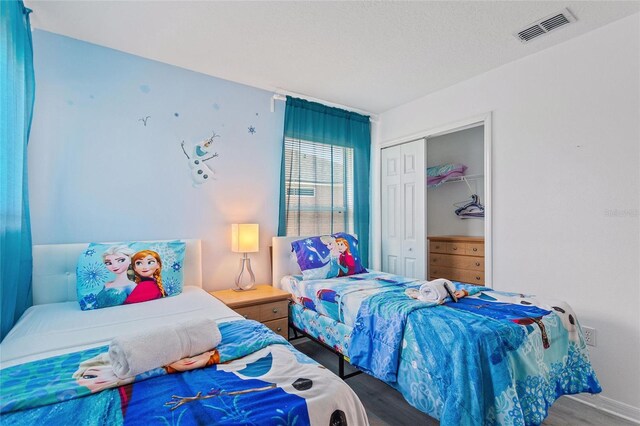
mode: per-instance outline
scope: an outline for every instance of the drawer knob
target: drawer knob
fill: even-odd
[[[278,332],[282,331],[282,327],[278,327],[277,330]]]
[[[457,249],[457,247],[453,247],[453,250],[456,251]]]
[[[434,263],[438,261],[437,260],[439,259],[435,258],[433,260]]]
[[[272,311],[274,313],[278,313],[278,308],[273,308]]]
[[[475,264],[476,266],[480,266],[480,262],[476,262]]]
[[[476,276],[476,280],[480,280],[482,278],[480,276]]]
[[[474,247],[473,250],[475,253],[477,250],[477,248]]]
[[[246,314],[242,316],[246,319],[248,319],[248,315]]]

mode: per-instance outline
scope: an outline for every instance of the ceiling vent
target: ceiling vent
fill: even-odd
[[[572,13],[567,9],[566,9],[543,18],[531,24],[514,34],[514,36],[524,43],[568,24],[576,21],[576,19]]]

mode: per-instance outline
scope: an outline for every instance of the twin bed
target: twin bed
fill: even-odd
[[[200,241],[187,239],[184,272],[185,286],[181,294],[147,302],[93,310],[81,311],[76,298],[76,263],[87,244],[34,246],[33,307],[29,308],[0,345],[0,421],[3,425],[24,424],[200,424],[257,425],[274,424],[363,425],[368,423],[363,406],[350,388],[326,369],[296,350],[284,339],[258,323],[244,319],[201,288]],[[210,318],[216,320],[223,339],[217,348],[219,359],[211,366],[183,372],[158,368],[121,383],[106,371],[102,362],[113,337],[133,332],[140,333],[193,317]]]
[[[294,302],[290,308],[291,327],[327,346],[357,367],[396,388],[410,404],[440,421],[444,425],[536,425],[542,423],[552,403],[562,395],[584,392],[599,393],[601,389],[588,358],[588,352],[575,314],[569,305],[561,301],[545,300],[528,295],[500,292],[483,287],[454,283],[457,290],[465,290],[469,295],[456,302],[450,301],[441,305],[409,298],[425,282],[391,274],[372,272],[334,278],[305,280],[291,252],[291,242],[302,237],[278,237],[273,239],[273,284],[291,293]]]

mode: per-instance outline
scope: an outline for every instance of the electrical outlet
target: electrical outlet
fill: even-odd
[[[592,346],[597,346],[596,341],[596,329],[591,327],[583,326],[582,329],[585,341],[587,345]]]

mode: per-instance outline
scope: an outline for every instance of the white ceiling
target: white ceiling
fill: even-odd
[[[266,89],[292,92],[374,113],[379,113],[564,41],[639,11],[640,2],[594,1],[426,2],[326,2],[100,1],[42,1],[26,0],[26,5],[34,10],[31,21],[34,27],[233,81]],[[512,34],[535,21],[560,10],[566,6],[577,18],[577,22],[526,44],[520,43]]]

